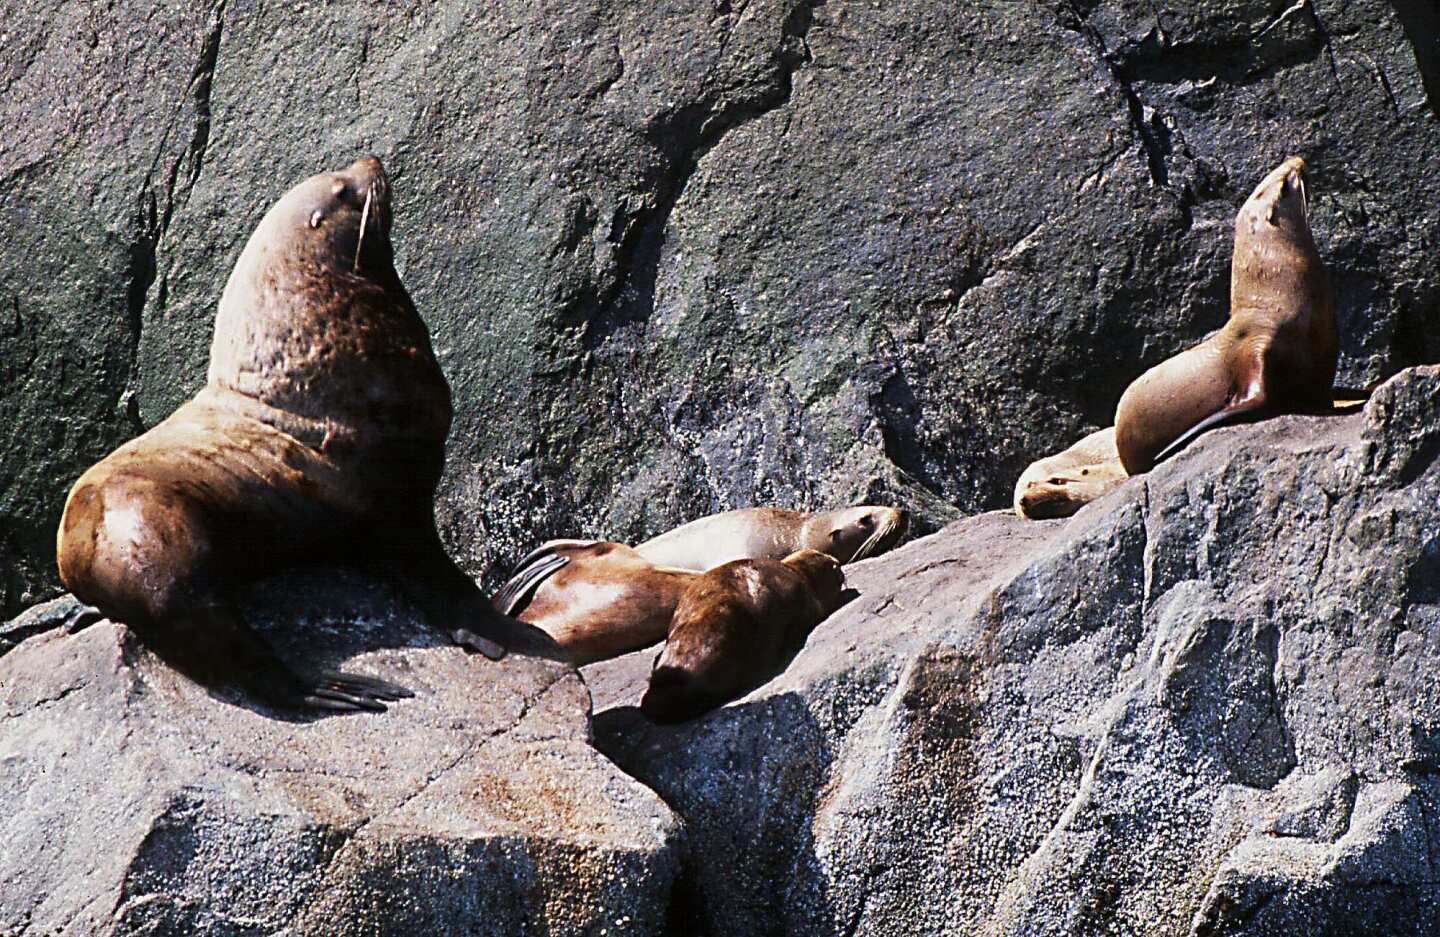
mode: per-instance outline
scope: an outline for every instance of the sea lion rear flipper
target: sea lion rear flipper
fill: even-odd
[[[518,604],[531,594],[538,585],[556,571],[570,562],[570,557],[536,551],[518,565],[512,575],[492,597],[491,602],[503,614],[510,615],[514,613]]]

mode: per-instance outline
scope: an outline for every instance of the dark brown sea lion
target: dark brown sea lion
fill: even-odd
[[[1072,515],[1081,507],[1113,489],[1128,477],[1121,462],[1116,448],[1114,426],[1090,434],[1066,450],[1032,463],[1019,478],[1014,493],[1014,510],[1018,516],[1033,519],[1058,518]]]
[[[1334,291],[1315,245],[1308,223],[1303,160],[1294,156],[1269,174],[1243,205],[1236,219],[1231,284],[1231,315],[1225,326],[1201,343],[1153,367],[1129,386],[1119,402],[1115,418],[1117,451],[1128,474],[1143,473],[1206,430],[1221,423],[1281,413],[1321,413],[1329,411],[1338,352]]]
[[[547,543],[522,560],[493,600],[498,609],[546,632],[566,651],[571,661],[578,666],[614,657],[655,644],[665,638],[680,596],[701,574],[692,571],[656,566],[625,544],[603,541],[558,540]]]
[[[350,674],[304,674],[284,663],[244,621],[234,600],[240,588],[289,567],[343,563],[385,569],[415,589],[431,617],[469,644],[496,657],[505,649],[469,629],[503,635],[508,623],[445,554],[433,524],[433,501],[452,415],[449,388],[432,352],[427,330],[393,267],[390,186],[378,160],[367,156],[341,172],[316,175],[292,188],[264,215],[226,283],[217,315],[207,384],[195,398],[85,472],[69,494],[56,542],[60,577],[78,598],[132,629],[166,661],[204,684],[233,686],[277,707],[384,710],[382,701],[410,694],[392,683]]]
[[[636,548],[644,558],[659,565],[702,571],[739,559],[756,558],[780,560],[796,551],[809,548],[827,553],[842,563],[853,562],[885,552],[896,545],[905,532],[907,517],[903,510],[876,506],[858,506],[831,511],[812,513],[776,508],[752,508],[736,510],[700,518],[642,543]]]
[[[727,563],[700,576],[681,596],[663,650],[657,658],[640,709],[656,722],[677,722],[695,717],[738,697],[778,673],[803,646],[811,631],[843,602],[844,577],[838,562],[828,554],[806,548],[780,560],[743,560]]]

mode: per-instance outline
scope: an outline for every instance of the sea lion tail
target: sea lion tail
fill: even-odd
[[[532,594],[535,588],[552,574],[570,562],[569,557],[547,552],[547,548],[541,548],[528,556],[518,564],[510,577],[492,597],[491,602],[497,610],[506,615],[512,615],[519,604]]]

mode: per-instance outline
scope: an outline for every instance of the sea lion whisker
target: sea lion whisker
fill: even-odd
[[[376,182],[372,181],[367,188],[367,193],[362,212],[354,262],[352,266],[352,272],[358,272],[359,268],[361,252],[368,222],[372,202],[376,188]]]
[[[862,543],[851,558],[852,562],[867,558],[877,547],[894,529],[897,522],[894,518],[877,527],[875,531]]]

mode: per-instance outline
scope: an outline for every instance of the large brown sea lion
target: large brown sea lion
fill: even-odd
[[[1058,518],[1072,515],[1081,507],[1113,489],[1128,477],[1121,462],[1116,448],[1114,426],[1087,435],[1068,449],[1032,463],[1020,476],[1015,489],[1013,506],[1017,515],[1032,519]]]
[[[727,563],[700,576],[680,597],[663,651],[658,655],[640,709],[656,722],[674,722],[693,718],[738,697],[780,671],[803,646],[811,631],[843,602],[844,577],[838,562],[828,554],[806,548],[780,560],[743,560]]]
[[[701,518],[641,543],[636,549],[646,559],[660,565],[704,572],[734,560],[753,558],[779,560],[801,549],[812,549],[827,553],[843,564],[883,553],[893,547],[904,534],[908,518],[903,510],[876,506],[860,506],[811,514],[781,508],[752,508],[735,510]]]
[[[603,541],[561,540],[547,543],[520,561],[510,578],[493,597],[496,608],[548,633],[564,650],[577,667],[656,644],[666,637],[679,597],[701,574],[692,571],[656,566],[625,544]]]
[[[1119,402],[1115,421],[1117,450],[1128,474],[1143,473],[1207,429],[1224,422],[1278,413],[1322,413],[1330,410],[1338,350],[1334,292],[1308,225],[1303,159],[1293,156],[1269,174],[1258,186],[1237,214],[1232,264],[1230,317],[1225,326],[1201,343],[1151,368],[1129,386]]]
[[[445,554],[433,524],[433,501],[452,415],[449,388],[431,350],[429,335],[392,265],[390,185],[378,160],[364,157],[341,172],[316,175],[289,190],[265,215],[241,254],[219,304],[206,387],[162,422],[86,471],[69,494],[56,542],[60,577],[78,598],[132,629],[167,662],[205,684],[232,686],[279,708],[384,709],[382,701],[410,694],[384,681],[355,675],[302,673],[281,661],[243,619],[235,601],[240,588],[291,566],[347,564],[386,570],[414,588],[433,621],[493,657],[505,649],[469,629],[505,636],[508,623]]]

